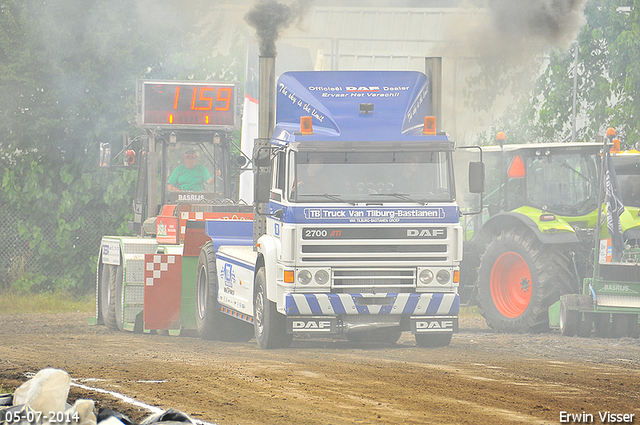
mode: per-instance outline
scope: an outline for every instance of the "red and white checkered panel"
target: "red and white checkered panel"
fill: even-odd
[[[144,297],[144,324],[146,329],[153,330],[180,329],[181,288],[182,260],[181,255],[165,254],[145,254]]]

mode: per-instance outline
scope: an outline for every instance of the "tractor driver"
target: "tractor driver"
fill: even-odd
[[[204,184],[212,184],[214,179],[210,174],[205,166],[196,163],[197,155],[193,149],[185,150],[184,159],[185,163],[175,168],[168,181],[168,189],[171,191],[176,191],[180,190],[185,191],[204,191]]]

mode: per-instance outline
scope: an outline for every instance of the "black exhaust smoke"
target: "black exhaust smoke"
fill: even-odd
[[[258,2],[245,16],[245,21],[256,29],[256,35],[259,42],[260,65],[259,76],[259,114],[258,137],[262,139],[269,139],[275,123],[275,68],[276,42],[281,32],[292,24],[301,22],[310,4],[310,0],[300,0],[292,5],[281,4],[274,0]]]
[[[256,4],[245,16],[245,20],[248,24],[256,29],[256,35],[259,41],[259,46],[260,56],[267,57],[276,57],[276,42],[279,37],[281,32],[293,24],[301,22],[311,3],[311,0],[298,0],[297,3],[290,5],[281,4],[274,0],[263,0]]]

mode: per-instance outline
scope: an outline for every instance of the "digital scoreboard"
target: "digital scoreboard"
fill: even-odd
[[[137,105],[137,125],[144,128],[159,128],[194,129],[240,129],[240,109],[241,101],[239,84],[214,82],[138,80],[136,93]]]

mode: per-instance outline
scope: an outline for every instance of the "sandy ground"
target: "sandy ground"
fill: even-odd
[[[581,415],[589,423],[602,423],[598,412],[634,415],[632,423],[640,423],[640,343],[638,339],[568,338],[553,332],[540,335],[507,335],[493,333],[480,318],[462,318],[460,333],[455,335],[449,348],[418,349],[411,334],[406,332],[395,346],[350,344],[346,339],[295,339],[291,348],[284,350],[260,350],[253,340],[243,345],[201,340],[197,338],[112,332],[101,326],[88,326],[86,314],[33,315],[0,315],[0,388],[11,391],[26,380],[26,374],[47,367],[64,368],[79,384],[115,391],[162,409],[176,408],[199,420],[221,424],[562,424],[571,414]],[[87,398],[95,400],[97,406],[119,410],[137,422],[150,414],[144,409],[124,404],[111,396],[73,386],[68,399]]]

